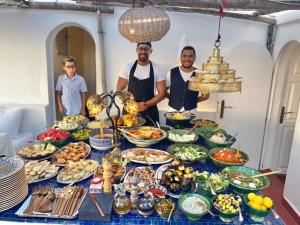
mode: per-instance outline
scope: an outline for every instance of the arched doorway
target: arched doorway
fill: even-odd
[[[53,45],[53,54],[54,80],[54,85],[56,84],[58,77],[62,74],[64,74],[62,62],[63,58],[68,55],[76,57],[77,64],[76,73],[84,77],[88,88],[87,97],[96,92],[96,72],[95,49],[95,43],[92,37],[88,32],[81,28],[76,26],[69,26],[59,30],[56,36]],[[63,117],[58,111],[56,106],[56,119],[59,120]]]
[[[286,169],[288,165],[290,156],[291,147],[293,140],[293,135],[298,111],[298,107],[300,99],[300,43],[296,41],[290,41],[283,46],[277,58],[274,73],[273,86],[270,101],[269,113],[264,145],[263,164],[263,169],[267,168],[276,169]]]

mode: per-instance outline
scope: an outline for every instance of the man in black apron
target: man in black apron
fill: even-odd
[[[193,67],[196,57],[195,49],[191,46],[187,46],[182,49],[180,60],[181,58],[181,65],[177,67],[171,69],[167,75],[166,82],[167,89],[171,88],[170,89],[169,94],[167,91],[166,95],[169,100],[169,111],[190,111],[196,115],[197,109],[197,104],[198,102],[207,100],[209,97],[209,93],[203,95],[202,93],[200,96],[198,91],[192,91],[188,89],[189,82],[188,79],[195,76],[194,70],[197,69]],[[172,125],[171,121],[167,121],[167,124]]]
[[[123,91],[128,85],[128,91],[132,93],[139,106],[139,111],[142,116],[146,121],[146,125],[154,125],[153,122],[159,122],[159,114],[157,106],[157,103],[164,99],[166,87],[165,86],[165,79],[158,66],[150,61],[149,57],[152,52],[151,43],[147,42],[148,43],[138,43],[136,50],[138,57],[138,59],[132,63],[130,63],[124,67],[119,77],[117,85],[117,91]],[[157,95],[155,95],[155,87],[157,91]]]

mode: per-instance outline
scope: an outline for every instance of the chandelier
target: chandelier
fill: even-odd
[[[225,0],[220,4],[219,13],[219,19],[218,36],[215,42],[212,56],[210,56],[206,63],[202,64],[202,70],[196,70],[196,76],[189,80],[189,89],[195,91],[199,91],[203,93],[207,93],[208,92],[213,93],[217,93],[234,92],[241,91],[241,85],[242,81],[241,77],[236,77],[235,74],[236,71],[234,69],[230,69],[228,63],[224,61],[220,54],[221,37],[220,32],[220,28],[221,20],[224,15]]]
[[[141,0],[138,7],[133,8],[128,10],[120,17],[118,25],[119,31],[122,35],[131,42],[150,42],[159,40],[169,31],[170,27],[170,19],[167,13],[160,9],[149,5],[144,2],[146,1]]]

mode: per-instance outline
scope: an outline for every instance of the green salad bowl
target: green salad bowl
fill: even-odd
[[[249,187],[249,185],[237,182],[237,181],[234,177],[239,174],[243,174],[249,177],[252,176],[261,174],[259,171],[249,167],[241,166],[230,166],[232,167],[227,167],[222,170],[223,172],[228,174],[229,176],[229,180],[230,184],[233,188],[233,191],[238,194],[242,194],[240,195],[246,194],[250,192],[256,192],[269,186],[270,185],[270,181],[268,177],[267,176],[263,176],[255,179],[259,181],[259,185],[256,185],[256,187]]]
[[[214,208],[216,210],[219,217],[223,222],[229,223],[233,221],[233,219],[239,215],[239,214],[238,210],[236,213],[231,213],[225,212],[218,208],[214,206],[214,203],[217,197],[216,195],[212,200],[213,201],[211,201]]]
[[[204,180],[197,176],[196,181],[198,185],[198,189],[200,192],[200,193],[204,195],[210,199],[213,197],[214,197],[209,186],[209,184],[207,184],[206,179]],[[224,180],[222,180],[222,184],[218,189],[214,188],[213,187],[213,191],[217,194],[223,193],[224,192],[228,189],[229,185],[229,180],[225,178],[227,176],[224,176]],[[212,187],[214,186],[212,185],[211,185]]]
[[[219,148],[214,148],[210,150],[209,151],[208,155],[215,165],[221,168],[223,168],[231,166],[242,166],[246,164],[249,160],[249,159],[248,155],[244,152],[243,151],[239,151],[239,152],[242,156],[244,160],[243,162],[239,163],[230,163],[223,161],[218,160],[213,157],[214,153],[215,153],[224,149],[224,147],[217,147]],[[227,149],[233,150],[237,152],[237,150],[232,148],[225,148]]]
[[[167,132],[167,136],[168,140],[169,140],[176,143],[192,143],[197,141],[199,137],[198,136],[195,132],[189,132],[189,130],[179,129],[173,129]],[[190,137],[194,136],[194,137],[188,140],[185,138],[187,137],[191,136]],[[188,135],[190,136],[185,136]]]
[[[183,195],[179,198],[177,203],[180,210],[181,211],[191,220],[200,220],[202,216],[203,216],[209,212],[206,210],[211,208],[211,205],[208,199],[205,197],[201,195],[194,193],[189,193]],[[188,200],[190,198],[199,200],[204,204],[205,204],[206,209],[202,209],[204,210],[200,212],[193,212],[186,208],[184,202]]]
[[[210,148],[225,147],[229,147],[233,145],[236,141],[236,138],[229,134],[224,130],[222,129],[218,129],[217,131],[213,131],[217,128],[213,127],[210,127],[206,126],[204,127],[200,127],[195,131],[204,141]],[[228,143],[220,144],[213,142],[209,140],[215,133],[222,133],[226,137],[226,141],[230,140]]]
[[[205,163],[207,158],[208,158],[208,151],[206,148],[196,144],[187,144],[177,143],[170,146],[169,146],[167,150],[170,155],[174,158],[184,162],[184,163],[189,164],[197,162],[199,162],[203,164]]]

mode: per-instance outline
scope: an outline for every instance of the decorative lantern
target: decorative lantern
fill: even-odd
[[[131,42],[148,42],[157,41],[161,39],[168,31],[170,27],[170,19],[168,15],[162,10],[158,8],[147,5],[141,0],[140,7],[134,8],[128,10],[120,17],[119,22],[119,32],[127,39]]]
[[[189,90],[200,91],[203,93],[211,92],[209,93],[217,93],[234,92],[241,91],[241,85],[242,81],[240,77],[235,77],[235,70],[229,68],[229,64],[222,59],[224,58],[220,56],[220,49],[221,41],[220,28],[221,20],[224,15],[224,5],[225,0],[223,2],[220,6],[219,12],[220,16],[219,17],[219,21],[218,36],[215,42],[215,47],[212,56],[210,56],[206,63],[202,64],[202,70],[196,70],[196,76],[189,80]]]

